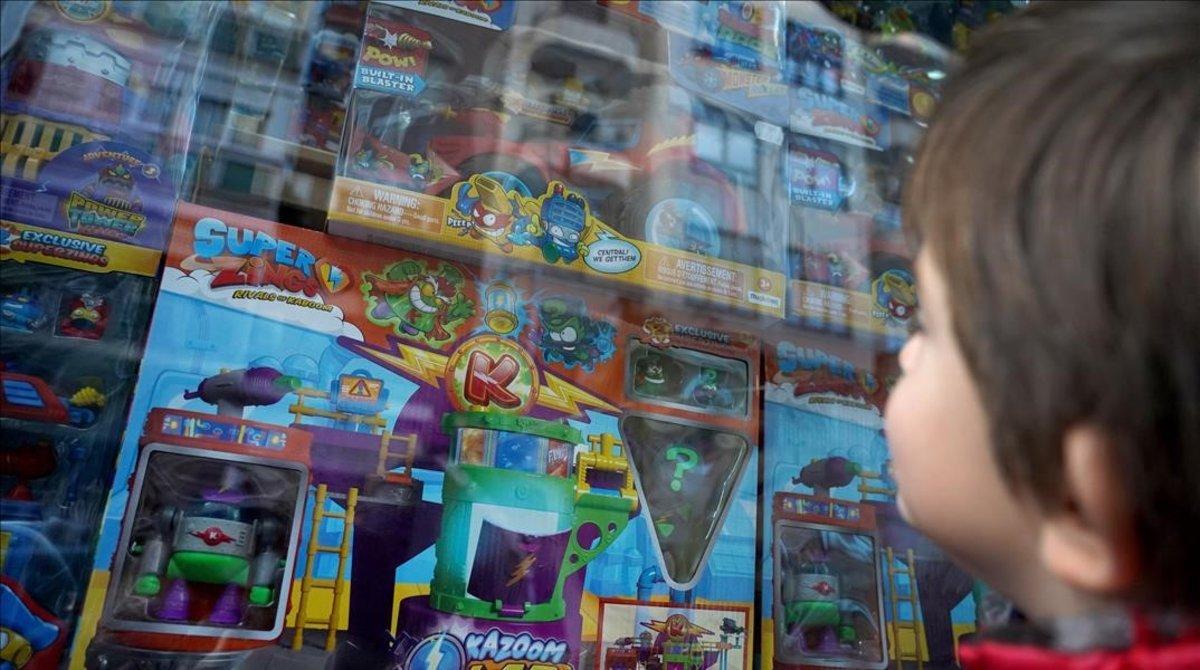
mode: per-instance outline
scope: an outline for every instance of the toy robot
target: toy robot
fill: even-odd
[[[818,535],[785,564],[786,570],[783,585],[783,601],[784,625],[788,634],[787,646],[796,648],[803,653],[855,657],[863,651],[864,631],[857,624],[861,619],[871,634],[878,634],[873,613],[861,601],[842,595],[842,577],[830,565],[831,551],[822,535]]]
[[[532,244],[539,247],[546,262],[553,264],[561,261],[568,265],[587,253],[587,247],[583,241],[589,230],[587,207],[583,198],[577,194],[567,192],[561,182],[553,182],[549,196],[543,199],[539,212],[527,222],[522,218],[514,226],[518,231],[525,230],[524,234],[519,233],[509,236],[512,240],[521,244]]]
[[[853,626],[844,625],[838,605],[840,594],[840,581],[837,575],[832,574],[824,561],[818,560],[802,566],[790,585],[795,589],[796,599],[785,603],[785,624],[792,633],[800,633],[802,647],[836,651],[841,645],[855,642],[855,632]]]
[[[273,516],[258,515],[246,503],[244,475],[235,467],[227,467],[219,488],[204,491],[199,500],[184,507],[165,507],[155,514],[148,530],[132,549],[140,558],[133,593],[139,596],[159,599],[148,611],[153,618],[163,621],[193,621],[192,603],[196,590],[219,589],[217,600],[204,619],[211,624],[236,627],[243,621],[247,606],[266,607],[273,604],[277,596],[278,572],[285,556],[278,546],[287,529]],[[164,591],[163,578],[169,579]]]

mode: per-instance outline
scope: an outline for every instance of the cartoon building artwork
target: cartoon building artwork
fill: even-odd
[[[764,424],[767,444],[786,435],[793,449],[767,452],[764,484],[771,497],[764,536],[764,636],[770,634],[773,663],[779,667],[885,667],[911,663],[935,667],[954,663],[956,638],[974,629],[986,606],[985,590],[899,517],[881,416],[888,391],[900,372],[894,355],[855,359],[855,350],[833,337],[810,335],[803,339],[780,339],[767,343]]]
[[[957,642],[995,602],[899,518],[880,417],[897,370],[893,354],[918,318],[916,278],[899,217],[904,172],[940,94],[946,54],[916,30],[962,43],[989,12],[922,3],[740,1],[274,0],[167,2],[52,0],[5,5],[0,64],[0,670],[313,668],[411,670],[710,670],[952,667]]]
[[[110,508],[96,569],[108,585],[96,591],[95,636],[77,649],[91,664],[143,657],[186,658],[218,653],[252,663],[290,653],[419,665],[432,655],[468,663],[496,660],[518,647],[526,664],[582,665],[595,651],[596,597],[618,595],[651,605],[679,592],[741,622],[752,600],[754,560],[734,546],[753,546],[754,464],[756,338],[701,322],[675,328],[664,357],[680,360],[679,400],[647,397],[636,417],[617,408],[642,363],[646,321],[677,317],[630,303],[602,317],[603,296],[515,276],[492,278],[473,266],[372,247],[213,210],[182,205],[142,372],[149,375],[132,402],[141,432],[127,434],[117,492],[124,505]],[[440,298],[461,305],[456,317],[433,321],[442,333],[428,337],[406,331],[398,317]],[[245,326],[264,330],[261,341],[227,337]],[[189,330],[192,355],[178,358],[174,341]],[[726,411],[716,420],[701,419],[718,394]]]
[[[697,670],[746,668],[748,611],[714,611],[682,604],[658,605],[649,606],[621,599],[603,599],[601,603],[599,646],[602,667],[618,670],[658,667],[686,668]]]

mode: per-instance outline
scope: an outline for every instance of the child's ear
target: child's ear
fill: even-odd
[[[1103,596],[1117,595],[1129,590],[1137,580],[1140,570],[1140,556],[1132,513],[1128,504],[1128,495],[1111,449],[1112,445],[1106,434],[1096,427],[1084,425],[1069,429],[1062,440],[1064,495],[1060,507],[1045,511],[1039,536],[1039,555],[1045,569],[1071,586],[1092,595]]]

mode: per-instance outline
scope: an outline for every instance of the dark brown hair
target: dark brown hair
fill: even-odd
[[[1136,597],[1159,606],[1200,609],[1200,574],[1195,553],[1200,520],[1200,3],[1045,2],[1001,21],[983,33],[948,87],[922,146],[905,198],[905,219],[948,282],[954,329],[988,412],[996,460],[1012,486],[1032,493],[1047,509],[1063,503],[1061,439],[1070,426],[1087,423],[1105,430],[1112,440],[1114,462],[1123,477],[1141,541],[1144,576]]]

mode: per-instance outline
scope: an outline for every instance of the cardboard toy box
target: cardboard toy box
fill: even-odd
[[[809,329],[845,335],[895,351],[907,339],[910,324],[918,308],[910,247],[900,227],[899,188],[905,153],[901,148],[877,152],[793,133],[788,140],[787,181],[790,208],[788,317]]]
[[[759,417],[759,345],[756,337],[708,318],[688,318],[534,274],[494,271],[189,205],[181,205],[101,536],[74,660],[97,668],[131,659],[164,665],[194,661],[319,667],[393,667],[628,666],[629,659],[685,659],[693,667],[749,668],[753,632]]]
[[[0,625],[5,633],[0,666],[16,658],[24,668],[58,668],[74,630],[90,568],[95,535],[107,496],[138,363],[175,192],[160,162],[128,145],[107,141],[81,143],[36,166],[37,181],[0,176],[0,414]]]
[[[920,122],[928,118],[936,98],[936,83],[921,69],[891,61],[881,45],[836,22],[814,22],[817,14],[797,5],[769,1],[692,3],[607,3],[612,9],[661,27],[667,35],[668,67],[672,80],[696,96],[750,115],[757,137],[777,136],[784,148],[777,199],[788,210],[787,315],[792,323],[896,347],[907,336],[908,322],[916,306],[909,250],[900,232],[899,187]]]
[[[888,445],[883,434],[883,407],[900,371],[894,355],[875,352],[830,335],[775,333],[764,343],[764,436],[761,633],[762,667],[788,670],[803,668],[881,668],[922,663],[938,667],[954,667],[958,636],[975,630],[977,621],[996,596],[952,564],[938,548],[904,522],[898,513]]]
[[[666,68],[667,33],[657,26],[590,3],[496,3],[487,25],[464,18],[469,12],[434,10],[446,3],[393,2],[369,6],[329,213],[329,232],[408,248],[417,247],[467,260],[500,256],[507,262],[546,268],[591,284],[638,295],[650,294],[696,305],[719,305],[770,318],[784,315],[783,238],[787,216],[771,175],[780,174],[782,132],[765,132],[752,117],[711,103],[672,84]],[[723,146],[727,141],[751,144],[735,163]]]

